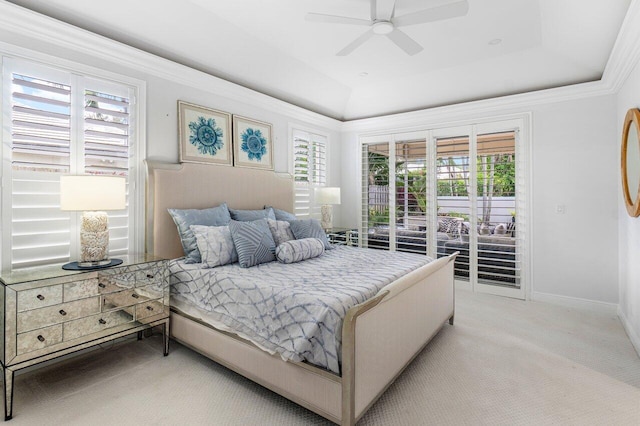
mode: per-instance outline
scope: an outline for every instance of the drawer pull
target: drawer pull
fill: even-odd
[[[146,306],[146,309],[150,311],[152,311],[155,309],[151,306]]]
[[[138,294],[134,293],[133,292],[132,297],[137,299],[138,298],[140,297]]]
[[[98,283],[98,285],[100,288],[104,288],[107,286],[103,283]]]
[[[39,294],[35,297],[37,297],[37,299],[41,300],[41,301],[45,299],[45,297],[43,295]]]
[[[66,310],[65,312],[62,308],[59,312],[62,316],[66,316],[67,315]]]
[[[100,318],[99,321],[99,323],[103,325],[107,323],[106,322],[104,319]]]
[[[155,277],[154,276],[153,274],[152,274],[147,274],[146,277],[150,279]]]
[[[44,342],[45,340],[45,339],[42,335],[38,335],[37,338],[40,342]]]

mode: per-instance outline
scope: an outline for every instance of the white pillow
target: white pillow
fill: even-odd
[[[312,258],[322,255],[325,250],[324,244],[320,239],[314,238],[303,238],[305,239],[292,240],[285,242],[277,246],[276,251],[276,257],[279,262],[287,264],[293,263]]]
[[[214,226],[192,225],[190,227],[196,238],[197,247],[200,252],[203,266],[206,268],[211,268],[237,262],[238,260],[238,255],[233,242],[230,231],[228,226]]]
[[[287,221],[282,221],[267,219],[268,224],[276,245],[277,246],[287,241],[296,240],[290,228],[290,223]]]

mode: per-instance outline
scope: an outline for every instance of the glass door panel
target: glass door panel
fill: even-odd
[[[390,143],[389,142],[362,144],[362,204],[361,208],[362,214],[362,226],[359,233],[362,247],[389,249],[390,221],[390,184],[391,174],[389,156]]]
[[[427,198],[427,150],[426,139],[396,142],[396,191],[396,250],[423,254],[427,255],[428,229]]]
[[[478,229],[477,246],[477,284],[519,289],[521,285],[520,245],[517,238],[516,219],[516,134],[515,131],[481,134],[477,135],[477,190],[478,198],[477,205]]]
[[[436,138],[436,174],[437,196],[437,246],[436,251],[439,258],[456,252],[460,253],[456,260],[454,270],[456,279],[469,281],[470,261],[469,238],[471,205],[469,196],[470,188],[470,140],[468,135],[443,138]]]

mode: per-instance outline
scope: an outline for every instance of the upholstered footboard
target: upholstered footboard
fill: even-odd
[[[342,377],[304,363],[284,362],[278,355],[270,355],[236,336],[218,330],[178,312],[172,312],[171,334],[174,339],[238,373],[336,423],[352,426],[377,399],[448,320],[452,323],[454,311],[453,264],[455,254],[424,266],[384,287],[375,298],[349,309],[343,326]]]

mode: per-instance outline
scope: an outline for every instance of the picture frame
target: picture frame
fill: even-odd
[[[274,170],[273,161],[272,125],[268,123],[233,114],[233,121],[234,166],[270,170]]]
[[[182,101],[178,101],[179,137],[180,143],[179,158],[180,162],[205,163],[232,166],[233,162],[232,137],[232,127],[231,114],[226,112],[205,107]]]

